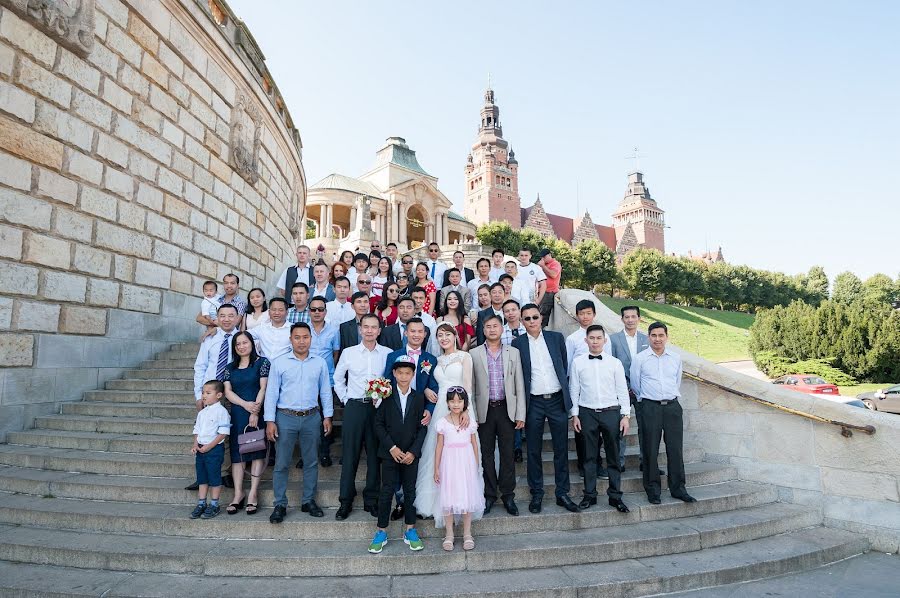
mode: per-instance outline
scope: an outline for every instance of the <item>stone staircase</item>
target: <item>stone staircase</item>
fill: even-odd
[[[37,418],[34,429],[10,434],[6,445],[0,445],[0,595],[112,596],[233,595],[401,596],[486,594],[493,595],[592,595],[641,596],[751,580],[822,566],[866,551],[869,543],[860,535],[822,527],[822,513],[812,508],[779,503],[774,487],[738,480],[734,467],[703,461],[703,451],[688,444],[685,448],[688,487],[699,502],[690,505],[664,496],[662,505],[650,505],[643,494],[637,464],[636,436],[629,434],[623,489],[632,512],[624,516],[604,504],[574,515],[555,505],[549,434],[544,435],[543,465],[548,487],[542,514],[528,514],[524,466],[518,465],[518,494],[522,515],[510,518],[501,507],[475,524],[476,551],[443,553],[431,521],[419,525],[427,548],[414,555],[398,540],[401,525],[393,521],[390,531],[392,541],[380,556],[365,552],[376,522],[358,504],[347,521],[334,520],[338,492],[340,441],[333,446],[334,467],[319,470],[319,502],[326,510],[325,519],[313,519],[297,510],[299,470],[291,470],[288,519],[279,526],[268,524],[272,493],[270,468],[263,478],[260,513],[250,517],[243,512],[206,521],[187,518],[196,494],[183,489],[193,478],[193,457],[188,453],[193,419],[192,367],[197,345],[177,345],[106,385],[106,389],[86,393],[83,402],[64,404],[61,414]],[[576,472],[574,446],[569,440],[573,498],[581,497],[581,480]],[[363,462],[358,478],[360,488],[366,470]],[[226,505],[232,493],[226,489],[222,499]]]

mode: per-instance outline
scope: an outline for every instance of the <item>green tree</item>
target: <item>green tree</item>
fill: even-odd
[[[829,281],[827,276],[823,267],[816,265],[810,268],[804,280],[804,286],[809,295],[810,300],[815,303],[822,301],[828,298],[828,293]]]
[[[832,299],[838,303],[847,304],[851,303],[860,297],[863,290],[862,283],[858,276],[848,271],[839,274],[835,277],[832,292]]]
[[[884,274],[878,273],[867,279],[863,284],[863,298],[867,301],[878,303],[889,303],[895,299],[895,286],[893,280],[888,276]]]
[[[664,270],[662,254],[658,250],[639,247],[626,256],[621,266],[622,277],[627,288],[637,296],[652,301],[660,292],[661,286],[661,279]]]
[[[578,287],[587,290],[591,290],[597,285],[615,283],[617,272],[615,255],[611,249],[601,242],[593,239],[588,239],[577,244],[574,249],[575,256],[582,269],[581,278],[575,283]]]
[[[512,255],[516,255],[521,245],[520,231],[514,230],[508,222],[495,221],[478,227],[476,235],[480,243],[495,248],[501,249],[507,254]]]

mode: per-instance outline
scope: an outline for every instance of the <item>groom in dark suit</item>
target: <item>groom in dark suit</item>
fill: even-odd
[[[542,317],[537,304],[529,303],[522,307],[520,316],[528,333],[513,339],[512,346],[518,349],[521,357],[527,403],[526,411],[527,461],[527,478],[532,497],[529,507],[531,513],[541,512],[544,491],[541,453],[544,422],[548,420],[553,445],[556,503],[572,512],[578,512],[580,507],[569,497],[570,483],[568,465],[568,420],[572,405],[568,384],[567,367],[568,363],[564,337],[560,333],[542,328]]]
[[[415,502],[418,465],[427,430],[422,421],[422,415],[425,409],[425,399],[423,394],[412,389],[410,385],[416,369],[416,363],[410,356],[399,356],[393,363],[392,369],[395,380],[392,395],[381,403],[375,413],[375,432],[379,442],[378,454],[382,470],[382,485],[378,505],[378,529],[369,548],[370,552],[379,553],[387,542],[386,529],[389,523],[390,509],[397,481],[401,481],[404,493],[404,519],[406,526],[404,541],[413,550],[421,550],[423,546],[415,528],[416,518]]]
[[[405,344],[387,356],[384,376],[394,383],[393,364],[400,357],[405,355],[413,359],[416,367],[414,376],[411,383],[412,388],[426,395],[426,409],[432,414],[438,398],[437,394],[439,385],[434,375],[434,369],[437,363],[437,357],[423,349],[423,345],[428,336],[428,329],[420,318],[414,317],[405,323],[406,330],[404,336]]]

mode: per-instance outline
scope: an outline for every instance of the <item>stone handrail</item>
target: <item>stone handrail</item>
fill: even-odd
[[[685,423],[685,442],[703,449],[706,461],[735,465],[741,479],[772,484],[777,487],[781,501],[805,505],[821,511],[825,525],[866,534],[875,549],[896,553],[900,547],[900,417],[845,405],[776,386],[726,369],[676,347],[683,360],[682,404]],[[616,332],[622,328],[619,317],[587,291],[564,289],[559,293],[550,326],[566,334],[575,329],[574,306],[581,299],[592,299],[597,309],[597,319],[609,332]],[[877,434],[856,434],[852,438],[834,433],[833,426],[822,422],[843,422],[848,428],[864,430],[877,427]],[[796,411],[812,417],[797,417]]]

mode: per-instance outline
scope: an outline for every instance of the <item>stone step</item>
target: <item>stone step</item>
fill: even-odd
[[[496,598],[542,598],[548,596],[644,596],[761,579],[826,565],[864,552],[868,545],[863,537],[849,532],[817,527],[730,545],[709,547],[685,553],[562,567],[535,567],[529,570],[443,572],[424,578],[414,576],[392,577],[365,576],[285,578],[231,577],[213,582],[203,575],[172,575],[152,573],[128,573],[96,568],[92,569],[0,562],[0,590],[12,595],[97,596],[219,596],[225,587],[229,595],[298,596],[445,596],[478,595]],[[385,550],[389,553],[371,557],[376,561],[389,554],[403,554],[406,548],[399,542],[391,542]],[[466,558],[475,561],[481,554],[481,544]],[[414,562],[419,555],[403,555]],[[459,558],[458,552],[446,556]]]
[[[173,351],[183,351],[192,352],[196,355],[199,350],[200,346],[200,342],[184,342],[182,343],[174,343],[169,346],[169,349]]]
[[[180,359],[152,360],[143,361],[140,366],[141,369],[188,369],[193,370],[194,365],[196,358],[196,353],[193,357]]]
[[[59,471],[74,471],[115,475],[154,476],[192,478],[195,472],[194,457],[188,453],[189,442],[185,442],[185,455],[149,455],[137,453],[112,453],[108,452],[14,445],[0,445],[0,465],[7,465]],[[626,449],[626,469],[636,471],[638,466],[638,451],[636,447]],[[319,480],[339,479],[340,466],[333,466],[319,469]],[[700,461],[703,455],[702,449],[686,447],[684,453],[686,463]],[[542,467],[544,474],[552,474],[554,470],[552,453],[544,452],[542,456]],[[577,475],[576,455],[573,450],[569,455],[569,471]],[[516,464],[517,475],[525,476],[527,460]],[[361,460],[357,474],[357,479],[364,479],[366,468],[365,462]],[[665,459],[661,458],[660,463],[665,467]]]
[[[229,577],[240,573],[261,577],[284,576],[411,575],[436,574],[457,571],[504,571],[598,563],[699,551],[704,548],[734,544],[807,528],[817,524],[806,508],[793,505],[769,505],[759,508],[578,530],[557,530],[527,533],[484,535],[474,526],[478,549],[470,555],[460,550],[447,554],[437,540],[425,541],[425,548],[412,559],[403,544],[376,557],[365,553],[367,540],[296,540],[290,539],[261,542],[255,539],[194,538],[171,536],[109,534],[20,526],[0,526],[0,560],[37,564],[70,565],[85,568]],[[398,525],[394,525],[391,534],[396,543]]]
[[[126,370],[123,375],[123,379],[154,379],[177,380],[193,380],[194,373],[193,369],[188,368],[178,369],[161,369],[140,369]]]
[[[162,404],[179,405],[189,409],[193,409],[195,414],[189,418],[193,420],[196,415],[194,392],[150,391],[99,390],[95,391],[88,391],[84,393],[84,402],[93,402],[133,404]],[[77,402],[63,404],[64,406],[78,404]]]
[[[113,500],[137,503],[192,505],[197,493],[183,488],[193,481],[193,477],[162,477],[85,473],[56,470],[44,470],[21,466],[0,466],[0,487],[7,491],[40,496],[53,496],[66,499]],[[691,488],[730,482],[736,478],[736,471],[733,467],[701,462],[686,464],[686,484]],[[339,507],[339,487],[340,465],[335,465],[330,468],[320,468],[317,500],[322,507]],[[642,480],[638,471],[628,471],[623,475],[622,490],[627,493],[643,493]],[[267,467],[261,483],[260,504],[268,506],[273,504],[272,469]],[[301,471],[293,468],[289,473],[288,499],[291,505],[299,504]],[[570,494],[578,501],[583,493],[583,482],[580,476],[571,476]],[[527,480],[523,474],[517,477],[517,492],[521,500],[529,500]],[[555,483],[552,475],[546,475],[544,481],[548,504],[553,504]],[[597,487],[601,497],[600,502],[605,505],[606,480],[599,479]],[[230,501],[234,491],[226,488],[222,494]],[[364,476],[358,476],[357,487],[360,492],[364,483]],[[249,489],[249,478],[245,477],[244,489]],[[667,487],[664,477],[662,487]],[[774,500],[774,495],[768,496],[769,500]],[[361,505],[361,497],[356,501]],[[523,503],[521,511],[526,510]]]
[[[55,430],[101,432],[117,434],[169,435],[180,436],[189,440],[193,429],[193,423],[183,418],[173,419],[158,419],[115,417],[104,417],[65,415],[35,417],[34,424],[36,429]]]
[[[109,390],[151,391],[187,391],[192,393],[194,388],[194,383],[192,378],[188,380],[145,379],[119,379],[106,381],[105,389]]]
[[[95,416],[113,418],[144,418],[155,419],[159,418],[177,420],[192,424],[197,414],[195,403],[192,399],[188,399],[190,403],[181,405],[169,404],[135,403],[116,403],[87,401],[62,404],[62,415],[70,415]]]
[[[192,362],[196,359],[199,349],[192,350],[182,349],[177,349],[173,350],[171,349],[156,354],[155,359],[162,361],[166,361],[188,359],[192,360]]]

